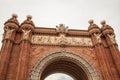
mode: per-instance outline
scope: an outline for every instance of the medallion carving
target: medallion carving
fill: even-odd
[[[49,45],[69,45],[73,46],[71,45],[76,46],[92,46],[93,45],[91,39],[92,38],[86,37],[65,37],[64,35],[60,35],[60,37],[55,36],[51,36],[39,35],[33,35],[32,38],[32,44],[36,44]]]

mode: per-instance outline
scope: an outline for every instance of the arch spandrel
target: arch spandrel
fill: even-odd
[[[54,52],[50,53],[44,57],[40,59],[34,67],[30,75],[30,80],[41,80],[41,77],[43,72],[48,65],[57,60],[61,60],[61,59],[72,62],[76,64],[81,68],[83,69],[83,70],[86,74],[88,78],[88,80],[99,80],[99,74],[90,62],[86,59],[85,59],[79,55],[76,54],[71,52],[65,51],[57,51],[59,52]]]

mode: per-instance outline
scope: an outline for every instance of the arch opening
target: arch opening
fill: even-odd
[[[88,80],[88,77],[84,70],[79,66],[73,62],[68,59],[64,58],[59,58],[61,59],[58,59],[48,64],[46,68],[44,70],[41,76],[40,80],[43,80],[48,76],[53,73],[62,72],[67,74],[73,77],[74,79],[75,80]]]
[[[63,51],[59,51],[61,52],[57,52],[51,53],[40,59],[33,69],[31,73],[30,80],[43,80],[50,75],[56,73],[63,73],[67,74],[73,78],[75,79],[73,80],[99,80],[99,76],[97,72],[93,66],[92,66],[90,62],[89,62],[85,59],[79,55],[76,54],[71,52]]]

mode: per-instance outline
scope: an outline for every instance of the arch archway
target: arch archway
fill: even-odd
[[[85,59],[79,55],[76,54],[71,52],[65,51],[60,51],[58,52],[54,52],[47,55],[38,61],[38,62],[33,69],[31,73],[31,75],[30,80],[43,80],[48,76],[53,73],[58,72],[62,72],[67,74],[71,76],[76,80],[99,80],[99,76],[97,72],[93,66],[92,66],[90,62],[89,62]]]

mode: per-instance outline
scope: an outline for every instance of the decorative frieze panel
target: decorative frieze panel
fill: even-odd
[[[33,35],[32,38],[32,42],[31,40],[32,44],[35,44],[48,45],[64,45],[77,46],[92,46],[93,45],[90,37],[67,37],[63,35],[58,36],[60,37],[56,36],[51,36],[47,35],[49,36],[43,35]]]

